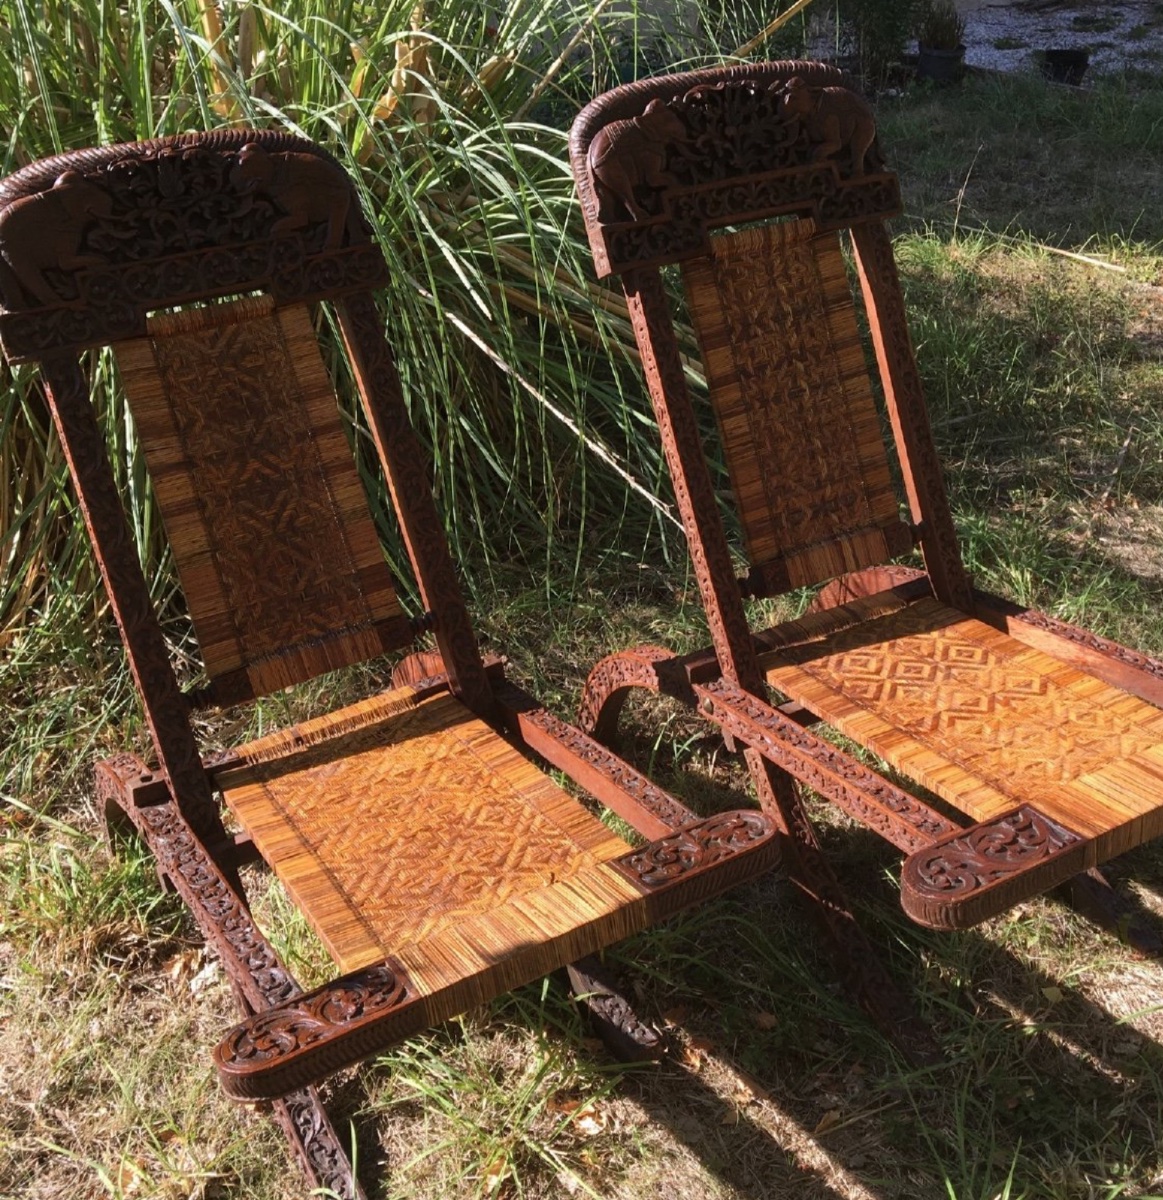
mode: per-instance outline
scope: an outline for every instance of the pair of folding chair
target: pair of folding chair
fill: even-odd
[[[154,762],[125,753],[97,764],[97,787],[111,825],[142,837],[221,958],[243,1014],[213,1052],[227,1094],[268,1101],[313,1183],[346,1196],[362,1194],[314,1086],[334,1070],[787,861],[836,937],[842,963],[875,1013],[899,1036],[908,1026],[816,843],[796,789],[811,786],[905,850],[905,909],[924,923],[961,928],[1160,832],[1159,805],[1149,799],[1163,742],[1157,663],[973,592],[961,567],[928,433],[884,222],[898,207],[896,180],[881,167],[870,112],[834,71],[809,64],[776,64],[674,77],[621,88],[587,108],[574,127],[572,158],[599,270],[621,272],[713,635],[714,652],[682,658],[648,647],[605,659],[587,684],[581,730],[558,720],[480,657],[372,293],[386,272],[344,171],[315,145],[273,132],[214,133],[69,154],[32,165],[0,183],[0,343],[9,362],[37,362],[154,742]],[[678,694],[743,745],[761,805],[700,819],[604,747],[631,686]],[[207,686],[182,691],[153,609],[89,397],[83,352],[113,346],[204,661]],[[190,720],[200,707],[233,705],[411,644],[431,633],[439,653],[412,653],[397,669],[392,690],[219,754],[202,756]],[[312,324],[312,305],[334,311],[424,607],[406,616],[385,563]],[[742,585],[735,579],[658,267],[681,261],[752,567]],[[239,868],[266,863],[322,938],[340,975],[305,994],[251,916]],[[850,227],[912,516],[899,519],[835,230]],[[805,729],[816,718],[833,723],[969,815],[970,826],[895,786]],[[803,620],[753,636],[742,599],[835,578]],[[638,832],[632,846],[546,776],[538,758],[561,770]],[[902,577],[879,565],[920,542],[927,570]]]

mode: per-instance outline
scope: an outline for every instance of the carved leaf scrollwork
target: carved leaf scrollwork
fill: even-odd
[[[615,860],[617,868],[648,890],[664,887],[695,872],[704,870],[771,837],[774,829],[772,821],[759,811],[738,810],[714,816],[686,827],[639,850]]]

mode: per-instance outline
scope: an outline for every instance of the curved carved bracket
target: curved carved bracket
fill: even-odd
[[[1089,867],[1094,844],[1026,804],[1018,809],[945,838],[908,858],[903,867],[901,881],[902,906],[908,915],[922,924],[941,929],[964,929],[1009,908],[1018,901],[1043,892]]]
[[[581,729],[605,745],[616,745],[618,722],[623,705],[631,689],[638,688],[674,695],[688,704],[694,704],[685,669],[672,652],[662,647],[641,645],[606,656],[592,668],[585,683],[578,713],[578,723]]]
[[[600,98],[580,113],[571,134],[571,162],[599,275],[681,260],[704,252],[708,228],[787,213],[810,216],[824,229],[897,215],[901,203],[896,175],[885,171],[876,143],[873,111],[837,69],[813,63],[783,62],[738,68],[700,71],[627,85]]]
[[[237,1099],[274,1099],[356,1062],[428,1026],[427,1011],[400,964],[388,958],[384,964],[351,973],[281,1005],[260,1012],[234,1027],[212,1053],[224,1092]]]

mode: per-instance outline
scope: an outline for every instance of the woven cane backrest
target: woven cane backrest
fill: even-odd
[[[256,696],[381,653],[408,636],[328,377],[305,305],[277,309],[269,296],[149,317],[146,337],[116,344],[115,351],[208,673],[214,681],[244,675],[248,691]]]
[[[784,61],[703,70],[626,84],[593,100],[576,118],[570,136],[571,164],[597,272],[620,275],[684,526],[708,607],[740,630],[746,621],[732,598],[734,570],[689,393],[680,340],[659,268],[678,264],[684,275],[751,563],[744,593],[770,594],[887,560],[919,544],[935,593],[948,603],[970,609],[973,602],[943,486],[885,220],[900,212],[899,183],[881,157],[872,108],[836,68],[817,63]],[[851,241],[870,337],[908,509],[908,524],[898,517],[838,240],[842,231]],[[731,655],[744,654],[741,634]]]
[[[836,232],[818,232],[811,221],[799,220],[713,236],[708,255],[683,263],[683,277],[751,567],[751,584],[756,591],[775,592],[824,581],[842,573],[879,563],[912,546],[910,531],[901,521],[846,271]]]

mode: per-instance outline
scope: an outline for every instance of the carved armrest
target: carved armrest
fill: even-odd
[[[965,929],[1006,910],[1019,901],[1045,892],[1091,866],[1093,843],[1026,804],[1008,813],[953,833],[908,857],[903,866],[901,880],[901,902],[906,913],[920,924],[947,930]]]

